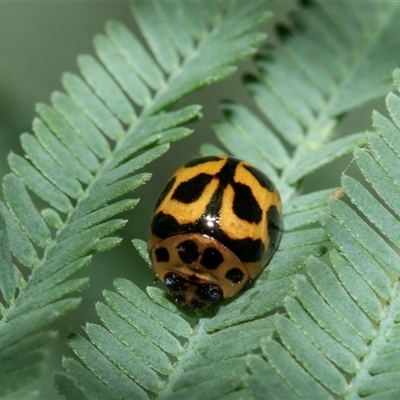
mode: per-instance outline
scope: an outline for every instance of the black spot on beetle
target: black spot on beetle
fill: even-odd
[[[211,247],[204,249],[203,255],[200,262],[202,266],[210,270],[215,270],[223,261],[224,260],[222,254],[215,248]]]
[[[169,254],[168,250],[164,247],[160,247],[155,250],[155,254],[157,262],[168,262],[169,260]]]
[[[203,192],[205,188],[210,182],[213,178],[213,176],[205,173],[201,173],[190,179],[179,184],[172,195],[172,199],[179,201],[185,204],[189,204],[199,199]]]
[[[249,186],[239,183],[233,183],[234,194],[233,205],[233,210],[236,216],[243,220],[247,221],[251,223],[260,223],[262,215],[262,211]]]
[[[194,261],[196,261],[199,256],[199,253],[197,245],[193,241],[187,240],[178,245],[178,253],[181,259],[184,263],[189,264],[193,262]]]
[[[277,206],[270,206],[267,212],[268,230],[268,234],[270,241],[270,246],[271,250],[276,248],[280,237],[282,228],[281,225],[281,216],[278,211],[276,207]]]
[[[248,238],[234,240],[229,238],[229,240],[221,241],[224,245],[232,250],[238,257],[242,262],[255,262],[260,261],[265,251],[265,247],[260,238],[255,240]]]
[[[275,188],[274,184],[269,180],[265,174],[264,174],[258,169],[250,165],[243,165],[243,167],[249,171],[256,179],[260,185],[268,190],[268,191],[273,192]]]
[[[196,291],[196,293],[199,297],[201,299],[208,303],[213,303],[217,302],[221,299],[222,295],[221,289],[218,286],[209,284],[201,284]]]
[[[226,162],[222,168],[216,175],[218,177],[221,188],[225,188],[228,184],[232,184],[234,181],[234,177],[237,165],[238,165],[239,161],[233,158],[227,158]]]
[[[154,217],[151,228],[153,234],[159,238],[164,239],[171,236],[189,233],[198,233],[207,235],[215,239],[234,252],[242,262],[255,262],[260,261],[265,251],[265,247],[261,239],[253,239],[249,238],[237,239],[232,239],[220,229],[218,225],[214,225],[211,229],[206,220],[201,218],[193,223],[183,224],[179,224],[178,222],[173,216],[159,212]],[[271,218],[271,224],[273,219]]]
[[[154,235],[160,238],[164,239],[170,236],[177,234],[179,225],[176,219],[170,215],[163,213],[161,211],[154,215],[151,225],[151,230]]]
[[[175,292],[184,292],[187,288],[185,279],[174,273],[169,273],[164,277],[164,282],[167,288],[172,291]]]
[[[230,268],[232,269],[228,270],[225,276],[225,278],[233,282],[233,283],[237,283],[241,282],[244,277],[244,273],[238,268]]]

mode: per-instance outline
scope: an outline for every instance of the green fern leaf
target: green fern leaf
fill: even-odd
[[[196,15],[191,8],[180,2],[173,6],[157,1],[132,1],[133,14],[147,42],[147,47],[126,27],[118,22],[107,22],[106,33],[95,37],[95,49],[99,60],[89,54],[78,57],[78,65],[81,75],[66,73],[61,77],[65,93],[55,92],[51,97],[51,105],[39,104],[36,109],[38,115],[33,122],[33,133],[23,133],[21,143],[27,158],[11,153],[8,160],[12,172],[3,179],[4,202],[0,202],[0,287],[2,302],[0,329],[0,362],[5,368],[0,379],[0,395],[16,392],[38,375],[44,354],[42,348],[54,335],[48,336],[25,354],[20,353],[24,344],[46,330],[49,324],[79,305],[79,299],[63,297],[83,288],[88,282],[87,278],[71,279],[74,274],[88,265],[93,253],[109,250],[121,241],[115,234],[126,222],[116,216],[135,207],[137,199],[120,199],[148,181],[150,174],[136,172],[165,153],[171,143],[189,136],[191,130],[181,126],[200,117],[200,106],[193,105],[172,111],[171,106],[187,94],[230,75],[235,69],[234,63],[252,54],[266,35],[253,31],[269,17],[261,4],[219,6],[215,4]],[[87,333],[106,352],[103,367],[109,365],[108,356],[121,347],[114,338],[107,345],[107,331],[90,325]],[[140,385],[129,382],[121,394],[133,398],[143,398],[142,384],[154,390],[159,388],[159,376],[144,374]],[[150,316],[170,324],[174,334],[188,333],[188,326],[173,319],[167,321],[161,311]],[[56,379],[70,393],[84,397],[86,392],[78,390],[65,375],[59,374]],[[76,351],[99,351],[83,338],[77,344]],[[113,307],[127,307],[126,303],[113,294],[107,294]],[[117,379],[120,373],[118,368],[128,368],[131,361],[120,361],[110,379]],[[182,348],[171,333],[171,346],[175,346],[175,356]],[[156,342],[164,332],[161,328],[153,332]],[[172,22],[180,24],[182,35],[177,35]],[[166,10],[174,10],[173,19],[166,18]],[[22,275],[20,265],[29,268],[29,273]],[[91,384],[94,393],[98,387],[94,380]],[[74,363],[66,360],[64,364],[69,367]],[[25,369],[11,368],[23,364]]]
[[[398,255],[391,245],[398,246],[398,187],[394,169],[400,157],[398,96],[391,94],[387,99],[393,124],[374,116],[375,133],[366,136],[359,134],[330,141],[340,114],[388,90],[387,70],[399,63],[391,44],[383,44],[387,34],[394,31],[398,5],[313,3],[294,16],[294,34],[281,30],[283,41],[275,50],[268,50],[274,59],[259,58],[260,79],[246,78],[245,83],[268,123],[243,106],[228,101],[222,104],[227,121],[214,125],[217,136],[229,153],[254,163],[275,180],[282,194],[285,232],[279,250],[256,283],[233,301],[224,303],[211,315],[186,315],[160,288],[148,288],[146,297],[133,283],[123,280],[115,281],[116,292],[105,292],[105,303],[98,304],[97,311],[104,326],[87,325],[87,339],[80,336],[71,338],[71,346],[78,360],[65,361],[65,374],[56,374],[56,383],[60,393],[72,399],[71,393],[96,393],[102,387],[109,396],[167,399],[312,398],[398,398],[399,392],[396,376],[399,368],[396,353],[399,349],[398,332]],[[329,189],[298,196],[303,179],[316,169],[352,151],[358,145],[353,156],[366,182],[342,175],[343,190]],[[175,62],[166,48],[160,56],[166,63],[166,70],[173,70]],[[329,253],[332,266],[315,257],[325,254],[328,240],[334,248]],[[350,98],[349,91],[366,84],[366,76],[373,85]],[[135,240],[134,244],[149,264],[145,242]],[[202,146],[207,155],[221,150],[215,146]],[[336,198],[344,194],[354,203],[355,208]],[[400,72],[395,70],[395,82],[400,89]],[[181,48],[187,49],[191,45],[182,38]],[[153,371],[146,377],[141,373],[149,368]],[[105,364],[113,373],[105,376]],[[363,68],[375,60],[376,64],[370,68]]]
[[[282,304],[292,284],[291,278],[277,279],[249,290],[230,304],[224,306],[223,310],[212,318],[204,318],[199,321],[194,331],[184,318],[185,314],[159,289],[148,287],[149,298],[132,283],[121,279],[114,281],[118,293],[105,292],[106,304],[97,304],[97,312],[107,330],[89,324],[87,331],[90,341],[111,361],[123,371],[127,371],[129,378],[141,387],[161,398],[186,398],[194,392],[201,394],[202,398],[212,398],[217,393],[222,396],[227,395],[240,386],[243,375],[247,369],[246,355],[255,348],[269,330],[272,335],[273,323],[268,319],[256,319]],[[72,337],[71,346],[92,375],[88,376],[69,372],[68,376],[61,374],[56,375],[56,384],[60,392],[67,396],[69,383],[72,378],[77,390],[89,393],[93,384],[93,379],[111,387],[118,386],[119,378],[104,378],[101,371],[102,366],[97,366],[95,357],[90,361],[80,343],[88,344],[85,339]],[[326,205],[326,192],[304,196],[297,206],[293,205],[292,212],[301,211],[310,204],[317,210]],[[149,366],[160,374],[169,376],[167,382],[152,377],[154,372],[143,375]],[[146,244],[135,239],[134,244],[146,255]],[[170,357],[176,358],[180,361],[174,367]],[[184,349],[181,344],[182,340],[188,341]],[[120,354],[127,352],[130,357],[124,358]],[[154,379],[153,385],[143,379]],[[129,362],[129,370],[122,366]],[[239,346],[237,340],[239,335],[242,339]],[[296,238],[291,244],[296,247]],[[103,339],[98,338],[100,334],[105,335]]]
[[[388,179],[393,161],[386,165],[376,138],[381,137],[391,152],[393,160],[400,155],[399,144],[386,137],[397,137],[397,127],[381,127],[379,134],[354,134],[342,139],[331,140],[340,114],[388,90],[387,71],[399,61],[391,46],[384,45],[387,33],[393,31],[397,5],[368,4],[365,13],[359,13],[353,4],[313,3],[294,16],[293,35],[281,29],[282,43],[274,50],[266,49],[273,57],[272,62],[264,56],[256,60],[260,71],[260,79],[246,78],[245,83],[267,122],[243,106],[232,102],[222,103],[227,121],[215,125],[216,135],[231,154],[254,163],[276,181],[282,194],[285,232],[278,252],[254,285],[232,301],[223,303],[213,315],[186,315],[160,288],[148,288],[146,297],[134,284],[124,280],[114,281],[116,292],[105,292],[105,303],[98,304],[97,311],[104,326],[87,325],[87,340],[79,336],[71,338],[71,347],[80,361],[69,360],[64,373],[55,377],[59,392],[72,399],[71,392],[96,393],[98,386],[128,398],[140,387],[144,392],[135,392],[141,398],[173,399],[306,398],[353,398],[371,394],[388,398],[398,390],[397,381],[388,385],[397,367],[395,356],[385,362],[389,352],[398,350],[396,322],[399,314],[396,293],[398,255],[385,241],[397,239],[397,198],[392,177]],[[389,208],[371,196],[362,198],[359,194],[367,189],[355,179],[343,176],[341,191],[333,188],[299,196],[298,191],[304,178],[316,169],[352,151],[356,145],[367,147],[355,151],[356,161],[369,182],[376,182],[376,191]],[[353,83],[361,84],[365,79],[377,83],[350,99],[348,92]],[[373,229],[350,207],[336,198],[345,194],[377,229]],[[316,257],[325,254],[328,240],[337,248],[329,252],[332,268]],[[172,71],[175,62],[166,48],[160,55]],[[375,53],[382,48],[387,63],[384,73],[376,73],[383,68]],[[135,240],[134,244],[149,264],[145,242]],[[394,95],[390,95],[391,113],[400,119]],[[342,30],[349,18],[359,29],[349,32]],[[202,146],[207,155],[221,152],[217,146]],[[375,60],[376,64],[360,76],[360,67]],[[104,365],[108,365],[112,374],[105,376]],[[190,45],[182,38],[182,49]],[[149,368],[157,373],[142,374]],[[382,358],[374,350],[381,349]]]
[[[324,262],[312,257],[308,259],[304,271],[307,275],[297,275],[294,280],[294,293],[283,303],[288,315],[277,317],[275,338],[261,345],[266,362],[285,380],[300,397],[312,397],[319,393],[322,398],[380,398],[394,399],[400,393],[398,381],[394,379],[400,366],[398,356],[398,315],[399,299],[397,286],[400,273],[399,266],[398,242],[391,242],[399,228],[399,223],[395,215],[399,215],[399,205],[392,193],[396,193],[398,182],[391,172],[400,159],[399,142],[395,143],[390,140],[400,136],[400,127],[374,112],[373,121],[376,132],[369,134],[365,149],[355,148],[354,159],[365,180],[361,181],[344,174],[342,180],[344,192],[356,207],[351,207],[342,199],[331,199],[329,203],[329,213],[322,216],[321,222],[336,249],[330,251],[331,268]],[[294,371],[290,368],[292,364],[296,366],[297,375],[310,384],[302,387],[294,378]],[[399,85],[398,69],[394,74],[395,87]],[[392,93],[387,98],[387,102],[399,97]],[[278,345],[280,350],[279,358],[275,352]],[[400,112],[392,107],[392,114]],[[287,361],[280,365],[281,358]]]
[[[388,43],[387,38],[394,34],[396,16],[399,12],[396,5],[380,5],[369,3],[363,10],[363,16],[351,5],[342,7],[332,4],[312,3],[300,12],[292,14],[293,25],[280,29],[281,46],[274,48],[267,46],[255,61],[260,73],[259,80],[252,76],[245,77],[244,82],[250,94],[269,125],[245,107],[232,103],[223,103],[222,108],[228,120],[215,126],[217,137],[232,154],[256,164],[277,183],[285,197],[290,197],[301,180],[319,168],[352,151],[355,146],[364,142],[364,134],[355,134],[327,143],[334,131],[339,116],[370,99],[384,95],[390,90],[390,69],[398,64],[398,53],[393,52],[394,41]],[[341,29],[341,21],[351,16],[358,27],[360,33],[349,38]],[[269,126],[273,127],[286,143],[297,147],[290,158],[284,146]],[[375,84],[366,86],[362,83],[368,79]],[[373,18],[374,34],[370,30],[370,23]],[[276,169],[281,170],[280,177]]]

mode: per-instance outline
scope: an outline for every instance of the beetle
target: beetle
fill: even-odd
[[[175,299],[180,305],[190,309],[196,309],[215,304],[221,300],[233,297],[261,273],[276,250],[281,236],[282,228],[282,210],[280,194],[269,178],[257,168],[247,162],[225,156],[207,156],[190,161],[177,170],[168,181],[157,202],[151,223],[149,245],[153,268],[158,279],[162,280]]]

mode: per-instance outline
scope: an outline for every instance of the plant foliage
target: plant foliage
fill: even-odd
[[[173,9],[164,1],[133,1],[131,7],[146,42],[145,46],[126,26],[114,21],[107,23],[106,34],[97,35],[94,42],[97,58],[90,55],[79,56],[78,63],[82,77],[68,72],[63,75],[62,82],[65,92],[55,92],[51,97],[51,106],[43,104],[37,106],[38,115],[33,122],[33,133],[23,133],[20,140],[27,157],[11,153],[8,159],[12,172],[3,179],[4,200],[0,202],[0,287],[2,298],[0,329],[0,396],[6,396],[24,386],[38,375],[43,357],[43,346],[54,338],[55,332],[47,330],[48,325],[79,305],[80,299],[75,297],[62,298],[83,288],[88,282],[87,278],[71,279],[74,274],[89,264],[93,253],[109,250],[121,241],[114,233],[127,222],[116,215],[133,208],[139,200],[128,198],[120,199],[149,180],[150,174],[136,172],[141,168],[166,152],[171,142],[187,137],[191,131],[181,125],[200,117],[200,106],[193,105],[172,111],[171,106],[188,93],[228,76],[235,71],[234,63],[252,54],[266,35],[254,31],[268,16],[263,3],[226,4],[222,6],[212,2],[206,9],[197,3],[180,3]]]
[[[400,394],[400,387],[396,377],[400,368],[399,358],[398,311],[399,303],[398,280],[400,273],[399,240],[398,236],[400,207],[397,197],[399,177],[397,168],[400,164],[400,97],[392,92],[386,99],[390,120],[375,111],[373,117],[374,132],[368,134],[366,148],[356,148],[354,152],[354,162],[364,178],[355,179],[346,173],[342,175],[341,183],[346,197],[329,199],[329,211],[321,216],[321,224],[335,247],[329,253],[330,265],[312,256],[307,259],[302,273],[292,277],[292,294],[284,299],[285,314],[276,315],[271,318],[274,328],[274,335],[261,341],[261,356],[252,356],[251,362],[264,364],[263,368],[269,367],[280,377],[282,390],[288,390],[297,398],[336,398],[396,399]],[[394,83],[400,93],[400,69],[394,71]],[[257,372],[248,376],[249,383],[255,379]]]
[[[384,94],[390,89],[390,70],[400,63],[400,42],[396,34],[400,9],[397,3],[311,3],[292,17],[292,25],[279,28],[281,43],[275,48],[267,47],[255,61],[260,76],[247,76],[244,82],[259,110],[253,111],[235,102],[223,102],[226,120],[215,125],[216,135],[229,153],[252,162],[269,174],[279,187],[284,203],[284,234],[279,250],[268,267],[253,286],[235,299],[222,305],[212,314],[188,318],[161,289],[149,287],[145,295],[134,283],[121,279],[115,280],[115,292],[107,291],[96,309],[103,325],[86,324],[87,337],[76,335],[70,338],[70,345],[77,357],[63,359],[64,371],[55,375],[56,386],[66,398],[205,399],[279,399],[348,398],[391,399],[399,397],[398,325],[399,226],[400,100],[397,94],[388,94],[387,103],[390,119],[375,112],[373,118],[374,132],[367,135],[358,133],[334,139],[335,127],[342,114],[369,100]],[[342,175],[342,190],[326,189],[303,195],[298,194],[305,178],[317,169],[354,150],[354,160],[364,179]],[[212,144],[201,148],[204,155],[223,151]],[[141,254],[146,254],[146,243],[135,239],[134,244]],[[328,240],[332,247],[327,262],[317,257],[325,253]],[[400,70],[394,70],[395,87],[400,91]]]

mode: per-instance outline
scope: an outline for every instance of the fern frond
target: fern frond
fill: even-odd
[[[37,340],[24,352],[20,351],[52,322],[77,306],[80,299],[63,297],[83,288],[87,283],[87,278],[71,279],[74,274],[89,264],[93,253],[108,250],[121,241],[113,235],[127,222],[116,216],[135,207],[137,199],[120,199],[148,181],[151,175],[137,171],[166,152],[170,143],[184,138],[192,132],[181,125],[201,117],[200,106],[192,105],[173,111],[169,107],[190,92],[230,75],[235,69],[235,62],[253,53],[265,35],[254,31],[268,16],[261,4],[200,7],[201,15],[193,14],[193,9],[182,3],[174,4],[173,19],[166,18],[172,11],[171,5],[157,1],[133,1],[131,5],[136,20],[151,51],[124,25],[113,21],[106,24],[106,33],[95,37],[95,48],[98,59],[88,54],[78,57],[78,65],[82,76],[66,73],[61,77],[65,93],[55,92],[51,97],[51,105],[39,104],[36,110],[38,115],[33,122],[33,133],[23,133],[21,143],[26,154],[25,158],[13,153],[7,158],[12,172],[3,179],[4,201],[0,202],[0,288],[3,302],[0,325],[0,365],[24,364],[30,373],[17,372],[6,367],[0,386],[0,396],[15,391],[37,376],[43,354],[41,349],[54,335],[47,335],[47,340]],[[182,33],[177,35],[172,23],[179,24]]]
[[[336,126],[339,120],[337,100],[341,99],[341,113],[350,111],[356,104],[345,100],[350,79],[358,81],[359,67],[367,62],[373,65],[375,52],[381,51],[389,65],[395,66],[399,59],[392,51],[392,47],[385,42],[387,33],[394,29],[395,17],[400,11],[397,5],[386,5],[370,4],[363,9],[363,15],[352,5],[338,5],[321,3],[312,3],[292,15],[292,25],[288,28],[280,28],[281,43],[275,48],[267,47],[255,61],[261,77],[245,76],[244,83],[262,115],[265,119],[258,116],[245,106],[231,102],[224,102],[221,107],[227,119],[215,125],[214,130],[219,140],[230,153],[253,163],[269,175],[279,188],[283,200],[284,234],[279,249],[266,270],[256,282],[255,287],[259,287],[295,273],[302,268],[307,257],[311,255],[320,256],[325,253],[324,244],[328,238],[323,230],[312,225],[319,222],[319,215],[329,210],[327,204],[328,198],[343,195],[334,189],[298,196],[298,192],[305,178],[316,170],[352,151],[356,145],[360,146],[366,142],[366,134],[354,133],[342,138],[334,138]],[[382,84],[373,86],[370,92],[358,97],[357,105],[383,93],[384,88],[388,88],[387,70],[386,74],[374,75],[382,67],[381,60],[376,60],[376,65],[363,72],[363,76]],[[338,14],[357,20],[360,35],[344,36]],[[371,19],[375,21],[374,41],[369,35]],[[228,305],[212,320],[216,320],[232,305]],[[333,55],[339,52],[344,55],[340,62]],[[207,155],[217,150],[206,146]],[[329,67],[336,64],[334,70]]]
[[[363,142],[363,133],[354,134],[330,142],[339,118],[344,113],[369,100],[386,94],[390,89],[390,71],[399,63],[398,52],[393,51],[394,46],[398,46],[398,42],[386,40],[396,31],[395,21],[399,11],[396,5],[369,3],[361,10],[351,5],[340,6],[333,3],[313,3],[291,16],[292,24],[279,30],[282,43],[276,47],[266,46],[256,60],[259,77],[245,76],[244,83],[259,110],[266,120],[261,119],[244,106],[230,102],[222,103],[222,110],[227,117],[226,121],[215,126],[215,133],[224,146],[234,155],[256,164],[277,183],[286,198],[290,198],[301,180],[319,168],[352,151],[354,146]],[[358,34],[349,33],[341,27],[345,18],[353,18],[358,27]],[[289,156],[287,149],[288,145],[295,147]],[[374,28],[371,32],[371,22]]]
[[[273,63],[265,57],[258,58],[261,79],[246,78],[245,83],[267,120],[262,119],[243,106],[232,102],[224,102],[222,106],[228,120],[215,126],[216,135],[231,154],[254,163],[276,181],[282,195],[285,232],[279,250],[254,285],[230,302],[224,302],[213,315],[195,317],[183,332],[174,327],[186,324],[187,316],[158,288],[148,288],[146,296],[132,283],[122,280],[115,281],[116,293],[105,293],[106,304],[100,304],[97,310],[105,328],[88,325],[87,338],[77,337],[71,338],[71,347],[80,361],[65,360],[65,373],[56,374],[56,383],[60,393],[90,393],[92,387],[103,387],[122,397],[135,393],[142,398],[172,399],[301,398],[353,398],[377,392],[384,399],[396,393],[397,381],[388,389],[386,385],[393,374],[386,369],[379,382],[371,375],[382,368],[376,363],[376,370],[368,370],[373,363],[377,346],[396,351],[398,340],[389,338],[396,335],[394,312],[387,309],[396,291],[398,255],[381,244],[396,235],[397,217],[396,195],[389,196],[394,184],[381,174],[378,192],[393,211],[376,200],[358,205],[360,196],[350,194],[348,183],[342,180],[343,190],[329,189],[299,196],[297,191],[308,174],[360,146],[354,154],[371,152],[374,135],[354,134],[346,138],[331,140],[340,114],[383,93],[388,87],[386,72],[399,61],[391,46],[385,44],[386,34],[392,31],[399,12],[398,5],[369,3],[361,14],[353,4],[313,3],[296,17],[295,33],[286,36],[286,30],[281,31],[284,40],[273,52]],[[352,209],[339,199],[345,192],[370,221],[385,232],[383,239],[377,230],[364,230],[362,236],[357,233],[367,223],[358,215],[349,214]],[[365,78],[375,82],[370,91],[362,89],[352,101],[347,92],[353,81],[363,83]],[[338,249],[331,251],[332,268],[316,257],[324,254],[329,239]],[[339,16],[349,18],[359,29],[347,33]],[[362,171],[371,173],[365,179],[372,182],[378,175],[373,163],[369,163]],[[157,373],[152,383],[143,381],[142,372],[149,367]],[[387,65],[384,73],[375,74],[383,67],[375,54],[382,49]],[[107,361],[114,375],[104,376],[104,365]],[[376,65],[361,74],[360,67],[376,61]],[[134,245],[144,254],[145,244],[135,239]],[[221,150],[215,146],[205,146],[208,155]],[[134,361],[127,370],[124,352]],[[98,351],[101,366],[90,356]],[[392,99],[393,120],[399,116]],[[381,208],[387,211],[379,220],[377,211]],[[398,156],[397,145],[387,145]],[[115,353],[109,349],[116,339]],[[382,156],[376,156],[376,163],[380,164]],[[318,224],[323,213],[322,228]],[[102,333],[108,340],[99,340]],[[382,151],[375,145],[374,152]]]
[[[369,134],[365,149],[355,148],[354,160],[365,179],[361,181],[346,174],[342,175],[342,184],[345,195],[355,206],[351,207],[344,199],[330,199],[329,212],[322,216],[321,223],[335,247],[330,253],[331,268],[324,262],[313,257],[308,259],[304,270],[307,274],[294,276],[292,296],[285,298],[284,305],[287,315],[274,317],[275,337],[261,345],[265,362],[288,383],[298,396],[311,398],[318,393],[324,398],[353,398],[357,397],[387,399],[397,398],[400,392],[398,380],[394,379],[400,368],[398,338],[398,322],[400,261],[398,240],[400,205],[394,195],[398,189],[398,177],[393,169],[400,161],[400,125],[396,119],[400,113],[400,108],[393,107],[393,100],[399,104],[399,96],[392,93],[386,97],[387,104],[391,103],[390,114],[395,117],[391,121],[377,112],[373,113],[373,124],[376,131]],[[400,91],[399,69],[394,72],[394,85]],[[306,385],[300,385],[293,376],[301,376]]]

